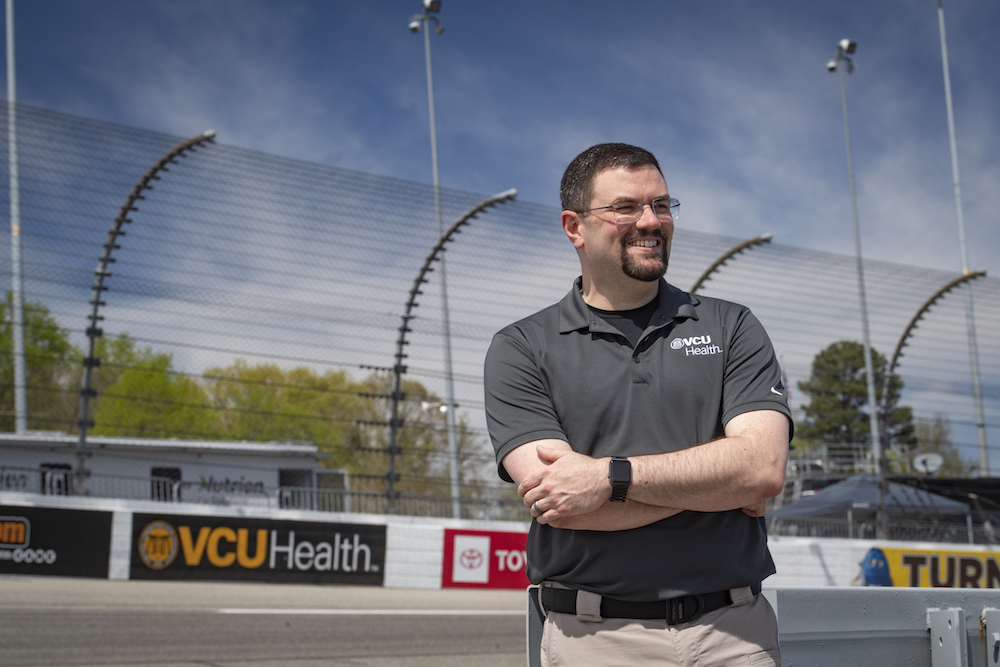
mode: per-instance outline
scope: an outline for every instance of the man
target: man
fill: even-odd
[[[654,155],[626,144],[600,144],[575,157],[565,172],[561,187],[563,230],[578,252],[582,275],[561,302],[505,328],[495,336],[485,362],[486,413],[502,479],[514,482],[533,518],[528,540],[527,573],[540,586],[545,618],[541,657],[544,665],[770,665],[780,663],[775,613],[759,593],[761,581],[774,572],[762,519],[768,499],[782,490],[791,422],[780,371],[767,335],[747,308],[728,302],[690,295],[666,283],[665,276],[679,202],[671,197]]]

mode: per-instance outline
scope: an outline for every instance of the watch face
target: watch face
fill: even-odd
[[[614,459],[610,462],[609,469],[609,478],[612,485],[621,484],[629,484],[631,481],[631,465],[629,461],[625,460],[618,460]]]

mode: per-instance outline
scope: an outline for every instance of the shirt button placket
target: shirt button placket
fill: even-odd
[[[632,357],[633,364],[631,376],[633,384],[646,384],[648,381],[644,368],[639,361],[641,361],[639,353],[635,352]]]

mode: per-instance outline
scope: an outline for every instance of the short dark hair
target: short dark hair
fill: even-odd
[[[560,189],[561,203],[563,210],[579,211],[588,207],[592,196],[593,179],[600,173],[607,169],[617,168],[634,169],[650,165],[655,166],[662,176],[662,171],[654,155],[647,150],[624,143],[605,143],[592,146],[573,159],[566,169],[562,178]]]

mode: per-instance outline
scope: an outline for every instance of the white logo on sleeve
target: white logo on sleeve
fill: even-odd
[[[781,393],[783,392],[778,391],[775,387],[771,387],[770,391],[774,394],[780,396],[784,395]]]

